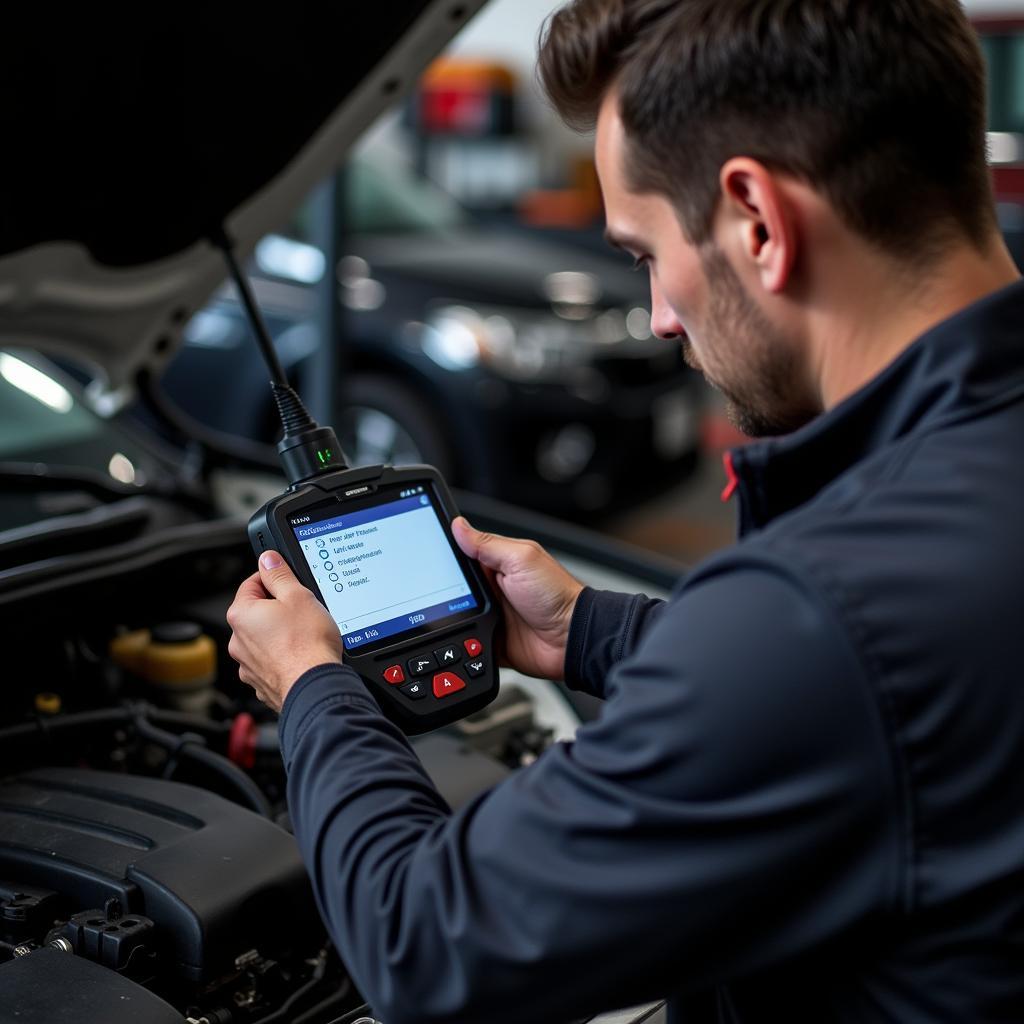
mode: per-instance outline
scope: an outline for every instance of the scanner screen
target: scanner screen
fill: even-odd
[[[479,605],[453,551],[427,486],[415,486],[402,490],[399,498],[346,514],[336,514],[292,528],[327,607],[339,627],[346,650],[356,650],[446,620],[455,620],[472,615]]]

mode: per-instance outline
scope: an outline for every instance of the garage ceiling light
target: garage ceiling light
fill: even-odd
[[[0,353],[0,375],[10,384],[58,413],[68,413],[74,405],[70,392],[40,370],[8,353]]]

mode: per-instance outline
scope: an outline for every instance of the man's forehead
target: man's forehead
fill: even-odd
[[[648,227],[647,222],[652,215],[649,207],[654,197],[633,193],[628,185],[624,166],[626,135],[619,113],[618,102],[613,92],[609,92],[603,100],[599,111],[595,141],[595,162],[603,194],[607,221],[604,238],[612,247],[634,253],[645,250],[650,244],[643,237]]]
[[[616,224],[619,217],[625,214],[631,205],[624,167],[624,152],[625,132],[619,114],[617,101],[613,93],[609,92],[602,101],[597,120],[595,142],[595,164],[603,195],[608,226],[605,236],[609,243],[618,248],[628,248],[629,224]]]
[[[618,100],[614,90],[609,90],[602,101],[596,122],[595,145],[595,158],[599,172],[604,168],[605,172],[621,174],[621,159],[625,137],[625,131],[619,112]]]

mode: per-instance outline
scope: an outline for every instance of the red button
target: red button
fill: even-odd
[[[482,653],[483,649],[481,642],[478,639],[472,638],[464,641],[464,647],[467,653],[470,658],[476,658]]]
[[[464,688],[466,684],[460,677],[450,672],[444,672],[435,675],[433,678],[433,693],[436,698],[442,698]]]
[[[405,682],[406,677],[402,668],[400,665],[393,665],[385,670],[383,674],[384,679],[391,685],[396,685]]]

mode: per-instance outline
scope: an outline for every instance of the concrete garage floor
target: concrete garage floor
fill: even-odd
[[[734,502],[723,503],[720,497],[727,481],[721,458],[724,450],[746,440],[728,422],[717,408],[713,408],[706,416],[702,427],[703,453],[699,467],[694,475],[660,497],[633,510],[609,520],[602,530],[619,539],[673,558],[688,566],[693,565],[711,553],[731,544],[735,538],[736,514]]]

